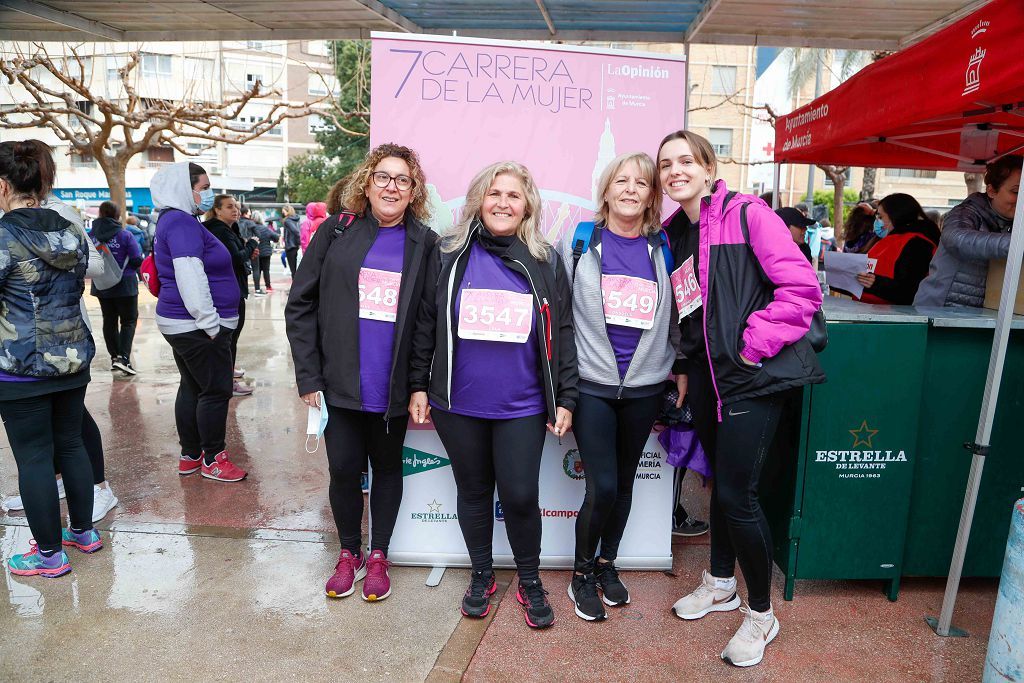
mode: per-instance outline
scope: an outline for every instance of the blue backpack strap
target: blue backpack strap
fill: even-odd
[[[665,229],[661,229],[661,248],[666,268],[668,274],[671,275],[674,270],[674,260],[668,235]]]
[[[573,266],[572,279],[574,279],[576,268],[581,257],[588,249],[595,227],[595,223],[591,221],[589,222],[580,222],[575,229],[572,239],[572,246]]]

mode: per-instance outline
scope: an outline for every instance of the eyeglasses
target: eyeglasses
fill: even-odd
[[[414,180],[408,176],[402,174],[394,176],[384,172],[373,172],[372,177],[373,184],[380,188],[387,188],[393,179],[398,190],[402,191],[406,191],[412,188],[414,184]]]

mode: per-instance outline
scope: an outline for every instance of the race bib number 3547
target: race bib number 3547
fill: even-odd
[[[702,305],[702,298],[694,266],[694,260],[692,254],[681,266],[672,273],[671,280],[674,295],[679,313],[679,320],[683,319]]]
[[[532,308],[533,300],[531,294],[489,289],[463,289],[461,295],[458,329],[458,336],[463,339],[482,340],[512,343],[526,343],[532,328]]]
[[[358,282],[359,318],[392,322],[396,321],[402,274],[398,272],[387,271],[368,268],[360,268]]]

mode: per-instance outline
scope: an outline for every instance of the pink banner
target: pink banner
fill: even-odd
[[[592,219],[594,186],[602,170],[616,155],[640,150],[654,156],[662,136],[682,127],[685,108],[685,61],[646,54],[552,45],[529,47],[514,42],[406,39],[397,34],[374,36],[372,52],[371,146],[391,141],[415,148],[424,164],[436,230],[443,231],[458,219],[469,182],[480,169],[493,162],[511,159],[525,164],[535,177],[544,201],[544,232],[553,242],[580,221]]]

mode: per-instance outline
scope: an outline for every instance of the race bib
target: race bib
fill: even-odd
[[[653,327],[657,295],[657,283],[646,279],[624,275],[602,275],[602,295],[606,323],[649,330]]]
[[[398,302],[402,276],[401,272],[395,272],[361,267],[358,279],[359,317],[365,319],[394,322],[397,316]]]
[[[694,268],[694,260],[692,254],[681,266],[672,273],[671,280],[674,295],[679,313],[680,321],[702,305],[702,299],[696,274]]]
[[[458,336],[463,339],[482,340],[515,343],[526,343],[532,328],[532,295],[503,290],[481,289],[463,289],[461,295],[458,329]]]

